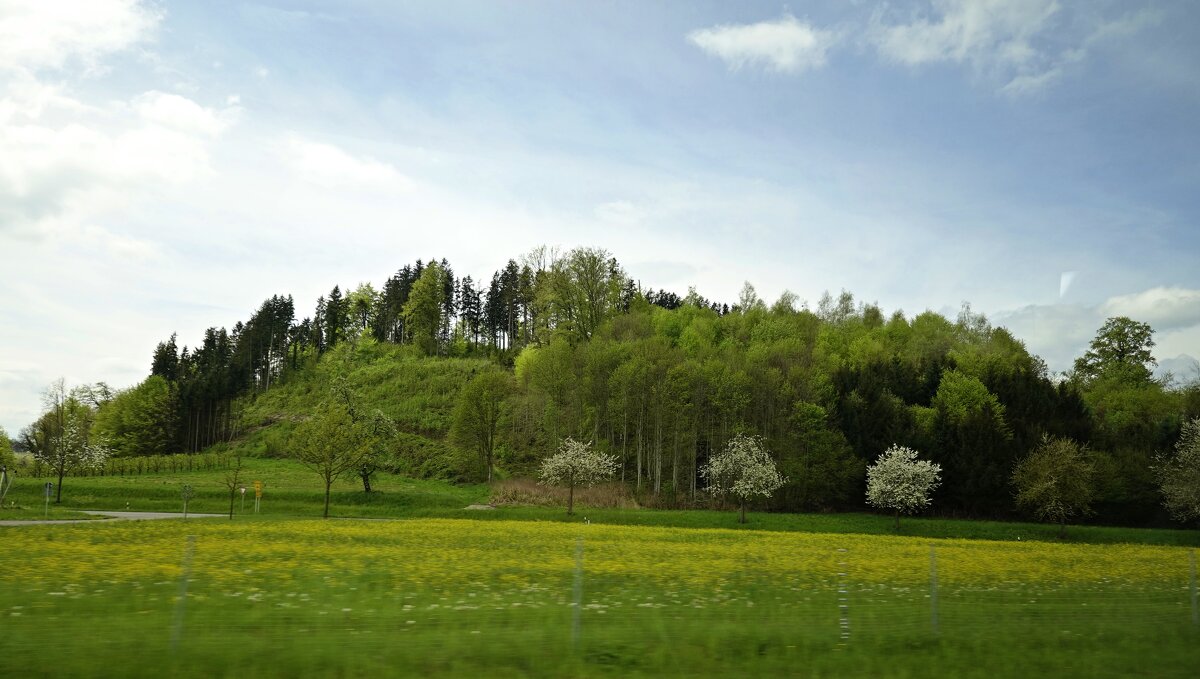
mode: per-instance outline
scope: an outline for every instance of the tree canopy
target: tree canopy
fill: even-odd
[[[489,276],[458,275],[447,259],[430,258],[403,265],[380,284],[335,285],[301,318],[290,295],[272,295],[242,321],[208,329],[189,346],[174,334],[154,348],[147,380],[115,394],[100,384],[76,395],[95,419],[90,431],[122,456],[198,451],[239,436],[239,408],[291,384],[315,394],[329,389],[329,366],[351,356],[388,362],[356,372],[384,411],[396,420],[393,469],[483,480],[499,465],[507,474],[530,474],[567,439],[592,441],[597,451],[616,456],[618,478],[658,506],[692,506],[704,501],[702,469],[740,433],[759,436],[786,482],[764,505],[776,510],[862,509],[867,465],[893,444],[919,450],[946,475],[934,498],[939,510],[977,516],[1011,516],[1016,510],[1010,482],[1017,463],[1039,447],[1044,436],[1071,438],[1090,449],[1095,481],[1094,511],[1104,522],[1158,522],[1166,519],[1152,465],[1155,452],[1174,448],[1184,422],[1200,415],[1200,384],[1172,385],[1153,379],[1153,329],[1127,318],[1108,319],[1069,376],[1055,376],[1020,340],[965,304],[954,319],[929,311],[911,315],[856,299],[850,291],[823,294],[813,306],[786,290],[770,303],[748,281],[730,304],[707,299],[692,287],[685,294],[644,288],[605,250],[585,247],[562,252],[542,246],[503,263]],[[270,428],[269,448],[279,455],[294,423],[314,416],[315,396],[278,400],[280,413],[260,414],[253,425]],[[58,425],[50,410],[20,433],[31,452],[53,446]],[[404,394],[380,392],[374,385],[405,370]]]

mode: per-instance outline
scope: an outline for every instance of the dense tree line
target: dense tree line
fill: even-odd
[[[486,282],[456,275],[446,259],[404,265],[381,286],[335,287],[317,301],[313,314],[298,320],[291,296],[272,296],[246,322],[207,330],[198,346],[179,348],[175,335],[157,346],[147,381],[125,391],[103,394],[92,407],[95,430],[117,457],[198,451],[238,435],[238,402],[310,367],[338,345],[368,341],[407,345],[426,356],[488,356],[499,366],[465,386],[448,439],[479,458],[481,478],[497,466],[509,473],[530,473],[567,438],[587,442],[618,459],[617,476],[643,497],[678,506],[695,501],[703,489],[700,469],[739,435],[759,436],[788,482],[769,502],[776,509],[826,510],[862,507],[867,463],[892,446],[912,447],[943,469],[935,507],[962,515],[1006,515],[1014,510],[1013,471],[1047,437],[1075,441],[1094,453],[1095,509],[1103,520],[1150,521],[1163,516],[1152,463],[1154,454],[1171,449],[1185,420],[1200,415],[1200,387],[1172,385],[1152,377],[1152,328],[1126,319],[1111,319],[1068,375],[1054,375],[1014,337],[965,305],[955,320],[929,311],[912,316],[857,302],[850,293],[823,296],[812,309],[787,292],[769,306],[748,283],[734,305],[711,303],[691,289],[684,296],[641,288],[606,251],[584,247],[564,253],[541,247],[507,263]]]

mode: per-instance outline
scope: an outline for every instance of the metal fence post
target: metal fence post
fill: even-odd
[[[1194,548],[1190,552],[1190,587],[1191,605],[1192,621],[1194,626],[1200,626],[1200,602],[1198,602],[1197,581],[1196,552]]]
[[[938,582],[935,545],[930,544],[930,586],[931,608],[931,617],[932,631],[935,636],[939,634],[938,605]]]
[[[571,637],[573,650],[577,650],[579,645],[581,621],[583,579],[583,542],[582,537],[577,537],[575,549],[575,559],[573,593],[573,612]]]
[[[179,599],[176,605],[170,644],[172,651],[177,649],[182,632],[190,574],[195,542],[195,535],[188,535],[183,564],[183,571],[181,577]]]
[[[847,572],[847,564],[845,560],[846,548],[838,549],[839,560],[837,564],[838,568],[838,591],[840,636],[839,647],[843,646],[850,640],[850,624],[848,610],[848,587],[846,582]]]

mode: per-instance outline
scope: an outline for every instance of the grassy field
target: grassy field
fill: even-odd
[[[459,484],[380,473],[373,481],[374,494],[365,495],[357,478],[344,478],[334,485],[331,515],[346,518],[472,518],[478,520],[518,520],[595,523],[687,528],[720,528],[817,533],[895,535],[891,517],[864,513],[828,514],[774,514],[751,512],[748,526],[738,527],[733,512],[632,509],[607,509],[580,507],[575,517],[567,517],[562,507],[502,507],[489,512],[465,511],[467,505],[488,502],[489,487],[479,484]],[[181,486],[192,485],[195,493],[188,510],[199,513],[228,513],[229,498],[222,471],[197,471],[129,476],[68,478],[64,482],[62,505],[51,504],[51,518],[79,518],[78,509],[182,511]],[[235,515],[245,517],[253,510],[253,480],[263,481],[262,518],[316,517],[321,514],[322,486],[317,475],[293,461],[247,458],[243,478],[249,490],[244,511],[239,497],[235,504]],[[899,535],[914,537],[1059,542],[1056,527],[1042,524],[915,517],[904,519]],[[1200,547],[1200,530],[1142,529],[1098,526],[1072,526],[1066,543],[1114,544],[1129,543]],[[42,485],[46,479],[18,477],[7,499],[13,506],[0,507],[0,519],[39,519],[42,515]]]
[[[1200,630],[1191,623],[1188,549],[1167,546],[1058,544],[813,533],[498,520],[418,519],[382,522],[258,519],[40,526],[0,529],[0,675],[119,676],[555,676],[1192,676],[1200,661]],[[936,546],[937,624],[935,631],[930,546]]]

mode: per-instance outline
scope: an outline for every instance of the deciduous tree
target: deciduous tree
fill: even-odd
[[[543,461],[539,476],[543,482],[552,485],[566,486],[568,490],[568,502],[567,515],[573,514],[573,496],[575,488],[591,486],[612,476],[618,466],[616,457],[593,450],[591,443],[582,443],[568,437],[561,444],[557,453]]]
[[[738,433],[732,438],[724,450],[714,455],[700,471],[701,476],[706,480],[710,491],[717,496],[731,495],[737,499],[739,506],[739,523],[746,523],[746,504],[753,498],[759,496],[768,498],[786,483],[786,479],[780,475],[761,437]]]
[[[1153,330],[1150,325],[1121,316],[1109,318],[1098,331],[1087,352],[1074,363],[1075,377],[1085,383],[1100,377],[1114,377],[1128,383],[1144,383],[1152,380],[1152,370],[1156,363],[1151,351],[1155,344],[1153,340]]]
[[[291,445],[294,456],[304,465],[320,475],[324,483],[324,518],[328,518],[332,483],[349,470],[356,469],[370,452],[371,441],[361,426],[355,422],[346,406],[341,402],[330,400],[320,405],[308,419],[298,425],[291,436]]]
[[[1173,454],[1161,456],[1155,468],[1164,500],[1164,505],[1174,517],[1181,521],[1188,521],[1200,519],[1200,418],[1195,418],[1183,423],[1180,437]]]
[[[1012,477],[1012,482],[1016,489],[1016,503],[1031,512],[1038,518],[1056,523],[1060,526],[1060,537],[1065,537],[1067,520],[1088,514],[1094,495],[1094,469],[1087,448],[1070,439],[1046,436],[1035,450],[1017,464]]]
[[[503,401],[515,390],[515,384],[511,375],[501,370],[487,370],[475,376],[460,392],[453,414],[450,435],[455,443],[476,453],[485,469],[488,483],[492,481],[498,437],[498,431]]]
[[[895,512],[895,528],[899,530],[901,513],[912,514],[932,503],[931,493],[940,483],[941,466],[926,460],[919,460],[917,451],[903,446],[893,445],[881,454],[874,464],[867,467],[867,486],[866,497],[868,504],[880,509],[889,510]]]

